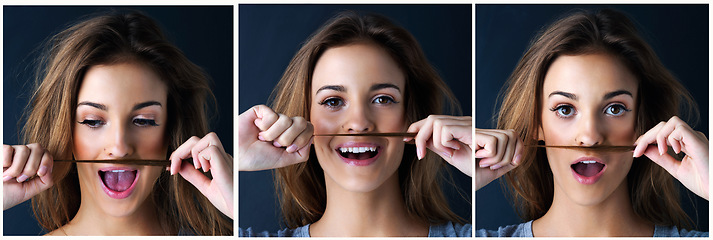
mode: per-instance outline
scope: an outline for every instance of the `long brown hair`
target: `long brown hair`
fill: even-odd
[[[695,109],[695,103],[689,93],[663,65],[649,45],[639,36],[632,22],[623,14],[613,10],[604,9],[595,13],[583,12],[576,12],[557,21],[545,29],[536,37],[510,77],[499,113],[497,129],[515,129],[526,144],[537,144],[538,129],[541,125],[540,111],[544,79],[550,65],[560,55],[580,55],[594,53],[605,53],[619,58],[635,76],[638,82],[638,89],[636,121],[636,135],[640,136],[661,121],[665,121],[678,113],[680,102],[688,103],[688,111]],[[661,167],[642,156],[640,160],[635,160],[627,176],[628,189],[631,203],[636,214],[641,217],[659,225],[674,225],[680,228],[688,227],[690,220],[680,206],[678,189],[671,175]],[[522,154],[523,161],[519,167],[506,174],[507,184],[519,215],[526,221],[540,218],[547,212],[553,202],[554,188],[553,178],[544,149],[526,148]]]
[[[399,65],[406,77],[405,96],[406,119],[408,124],[421,120],[431,114],[440,114],[445,102],[449,103],[449,109],[458,109],[456,101],[448,87],[428,61],[414,37],[404,29],[395,25],[382,16],[374,15],[361,16],[353,12],[342,12],[330,20],[312,35],[292,59],[280,81],[273,90],[271,106],[275,111],[290,116],[300,116],[309,120],[311,98],[310,93],[313,71],[318,59],[327,49],[354,43],[367,43],[374,44],[386,50]],[[408,213],[415,218],[432,223],[442,223],[447,221],[462,222],[450,209],[440,188],[441,170],[445,163],[436,155],[429,152],[424,160],[416,161],[414,145],[407,145],[398,171],[399,183]],[[318,162],[313,148],[308,161],[276,170],[274,175],[276,188],[278,192],[283,216],[287,227],[293,228],[312,223],[320,219],[326,208],[326,194],[324,173]]]
[[[50,39],[46,47],[46,53],[40,60],[35,88],[28,106],[26,123],[23,129],[23,140],[27,143],[38,143],[47,149],[55,159],[72,159],[72,135],[79,88],[86,72],[91,66],[132,62],[148,66],[156,72],[168,87],[168,121],[165,134],[169,142],[167,155],[192,136],[204,136],[208,131],[207,108],[209,98],[215,99],[210,89],[207,76],[202,69],[188,60],[180,50],[168,42],[158,26],[152,19],[138,12],[101,14],[78,23],[62,31]],[[162,172],[155,185],[151,196],[157,208],[156,213],[164,231],[175,234],[179,232],[206,235],[233,235],[232,221],[218,210],[194,187],[178,175],[170,176],[169,172]],[[41,226],[48,231],[56,230],[68,223],[76,214],[80,205],[80,192],[76,164],[55,163],[52,175],[55,185],[32,198],[33,211]]]

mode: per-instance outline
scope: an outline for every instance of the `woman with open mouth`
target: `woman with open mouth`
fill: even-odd
[[[679,205],[678,193],[673,178],[702,198],[709,199],[708,170],[708,140],[704,134],[694,130],[678,117],[679,102],[692,103],[690,94],[663,65],[652,50],[637,34],[633,24],[624,14],[613,10],[606,9],[593,12],[577,11],[555,22],[542,31],[534,40],[509,79],[498,118],[497,129],[476,129],[476,190],[505,174],[509,190],[525,223],[501,227],[496,230],[476,230],[476,236],[556,237],[661,236],[707,236],[706,232],[689,231],[688,217]],[[676,159],[674,154],[685,153],[683,159]]]
[[[42,78],[32,98],[31,107],[24,130],[24,138],[28,145],[3,146],[3,207],[7,209],[31,198],[36,216],[48,235],[175,235],[179,234],[232,235],[233,199],[232,157],[226,153],[218,136],[208,132],[206,107],[208,98],[212,96],[206,74],[196,65],[190,62],[179,49],[169,43],[153,20],[139,12],[113,12],[84,20],[61,32],[51,39]]]
[[[272,234],[245,229],[239,229],[239,236],[349,237],[357,236],[472,236],[470,224],[463,224],[448,207],[439,186],[439,168],[448,162],[467,175],[472,176],[472,117],[440,115],[444,96],[452,100],[451,92],[428,62],[414,38],[404,29],[377,15],[362,15],[352,12],[342,12],[325,24],[305,43],[292,60],[277,87],[272,107],[257,105],[239,115],[239,171],[274,170],[283,216],[288,228]]]

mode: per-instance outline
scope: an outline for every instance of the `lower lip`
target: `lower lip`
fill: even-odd
[[[110,197],[116,199],[122,199],[126,198],[131,195],[137,183],[140,176],[140,170],[135,170],[137,171],[136,176],[133,183],[132,184],[129,188],[122,192],[120,192],[114,191],[108,188],[104,183],[101,177],[102,176],[99,176],[99,180],[103,190]]]
[[[606,165],[605,165],[600,172],[593,176],[588,177],[578,174],[574,169],[570,168],[572,172],[574,177],[579,183],[587,185],[593,184],[597,182],[601,177],[605,171],[607,167]]]
[[[367,166],[373,163],[377,160],[381,153],[381,151],[377,152],[377,153],[374,157],[366,159],[360,160],[351,159],[345,158],[337,151],[335,151],[336,153],[343,161],[349,165],[356,166]]]

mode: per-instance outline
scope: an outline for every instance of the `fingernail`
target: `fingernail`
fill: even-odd
[[[518,155],[516,155],[513,161],[514,165],[518,165],[520,164],[520,160],[521,156],[519,153]]]
[[[417,148],[417,158],[420,160],[423,158],[422,153],[419,148],[418,150]]]
[[[266,141],[264,137],[260,135],[258,135],[258,139],[262,141]]]
[[[37,175],[41,177],[45,175],[47,171],[47,167],[45,166],[41,166],[38,171],[37,174]]]
[[[481,168],[485,168],[490,167],[490,165],[486,163],[482,163],[479,165]]]
[[[295,144],[290,145],[289,147],[287,147],[286,151],[289,153],[295,152],[298,148],[299,147]]]
[[[23,174],[24,175],[22,175],[16,179],[18,183],[21,183],[28,179],[29,177]]]
[[[13,179],[13,177],[8,175],[9,176],[4,176],[3,181],[4,182],[8,181],[12,179]]]
[[[452,158],[452,154],[448,153],[450,152],[445,151],[441,153],[444,154],[442,155],[449,157],[447,158]]]
[[[501,166],[498,164],[494,165],[489,168],[492,170],[496,170],[500,168]]]
[[[277,141],[273,141],[273,146],[278,147],[282,147]]]

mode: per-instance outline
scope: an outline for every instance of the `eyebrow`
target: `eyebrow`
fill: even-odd
[[[603,99],[607,100],[620,95],[628,95],[632,97],[633,99],[633,95],[631,92],[624,90],[619,90],[611,92],[610,92],[604,95]],[[548,97],[552,97],[554,95],[560,95],[574,100],[578,100],[578,97],[574,94],[566,92],[560,91],[555,91],[551,93],[550,93]]]
[[[370,87],[369,91],[374,91],[387,88],[391,88],[395,89],[400,92],[401,92],[400,88],[397,86],[393,84],[387,83],[381,83],[379,84],[375,84]],[[332,90],[340,92],[346,92],[346,88],[344,86],[340,85],[327,85],[320,88],[319,88],[315,94],[323,90]]]
[[[157,105],[161,107],[162,106],[160,102],[154,101],[148,101],[146,102],[140,103],[135,105],[132,109],[132,111],[138,110],[146,107],[151,106]],[[107,106],[103,104],[85,101],[78,103],[78,106],[84,105],[89,106],[105,111],[107,111]]]

